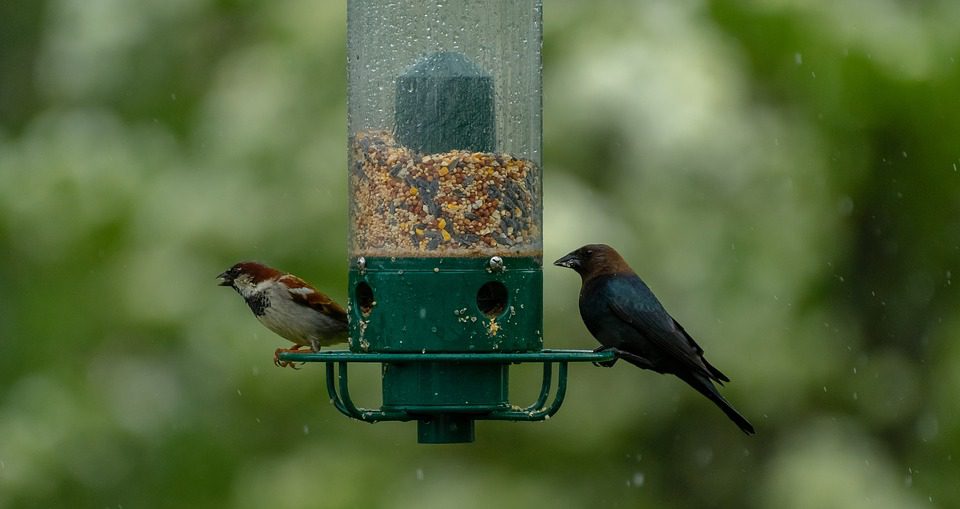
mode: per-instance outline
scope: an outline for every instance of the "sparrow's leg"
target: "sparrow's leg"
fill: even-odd
[[[292,362],[286,361],[282,361],[279,359],[279,355],[281,352],[290,353],[296,353],[301,351],[301,348],[303,348],[306,346],[297,344],[292,348],[287,349],[281,348],[276,349],[274,355],[274,364],[279,367],[290,367],[294,369],[300,369]]]

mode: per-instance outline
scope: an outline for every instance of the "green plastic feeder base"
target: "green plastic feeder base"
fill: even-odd
[[[370,423],[382,421],[418,421],[418,443],[464,443],[474,441],[474,420],[542,421],[556,414],[563,402],[566,390],[568,362],[608,362],[615,359],[614,351],[564,350],[544,350],[539,352],[498,353],[361,353],[346,351],[325,351],[314,353],[280,352],[280,360],[288,362],[326,362],[326,384],[332,403],[343,415]],[[378,409],[361,408],[354,404],[349,392],[348,366],[350,362],[383,363],[384,405]],[[535,402],[524,408],[507,403],[506,382],[509,364],[530,363],[543,363],[543,376],[540,394]],[[502,380],[503,393],[487,393],[485,398],[463,400],[457,396],[463,388],[456,381],[456,374],[494,371]],[[428,400],[417,399],[417,404],[410,404],[403,390],[415,390],[427,394]],[[555,395],[548,405],[553,379],[553,363],[559,364]],[[390,371],[408,372],[396,388]],[[431,387],[436,388],[436,399],[430,400]],[[439,379],[432,379],[437,372],[442,373]],[[415,380],[413,387],[403,384]],[[448,384],[442,392],[440,384]],[[424,375],[428,380],[419,380]]]
[[[532,352],[542,350],[542,259],[535,257],[497,257],[456,258],[362,257],[352,260],[349,272],[350,351],[363,353],[394,352],[422,353],[437,352]]]
[[[468,416],[449,414],[439,414],[419,419],[418,424],[418,443],[426,444],[471,443],[475,438],[475,428],[473,419]]]
[[[364,414],[378,420],[417,420],[421,443],[448,443],[473,441],[473,420],[510,411],[508,367],[514,358],[480,362],[473,359],[491,359],[492,354],[538,353],[542,351],[542,260],[538,257],[481,256],[477,257],[358,257],[352,260],[350,272],[350,350],[360,357],[350,357],[351,362],[367,359],[383,362],[382,378],[383,408]],[[345,377],[346,365],[341,363],[340,376]],[[349,416],[356,417],[344,401]]]
[[[508,407],[508,366],[504,364],[417,363],[385,363],[383,369],[383,408],[393,410],[399,410],[411,413],[435,413],[446,409],[459,410],[466,406],[476,412],[488,412]]]

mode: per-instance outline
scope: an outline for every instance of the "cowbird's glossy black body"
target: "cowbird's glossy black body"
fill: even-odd
[[[601,344],[603,349],[615,349],[618,357],[642,368],[675,375],[712,401],[747,434],[754,433],[754,427],[720,395],[714,386],[730,380],[704,358],[702,349],[677,321],[672,318],[649,288],[616,251],[606,245],[595,244],[583,247],[556,261],[556,265],[572,268],[582,276],[582,283],[579,302],[580,313],[588,330]]]

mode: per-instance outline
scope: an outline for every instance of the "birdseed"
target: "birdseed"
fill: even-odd
[[[542,252],[540,224],[539,170],[534,162],[502,154],[456,150],[434,154],[419,154],[397,143],[390,133],[383,131],[363,131],[356,134],[351,141],[351,167],[350,184],[353,197],[351,219],[353,256],[484,256],[494,254],[507,254],[515,256],[540,256]]]

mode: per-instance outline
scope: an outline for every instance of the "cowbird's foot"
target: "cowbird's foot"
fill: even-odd
[[[600,361],[591,363],[595,366],[600,367],[613,367],[616,363],[619,358],[615,356],[614,358],[608,361]],[[599,353],[613,349],[612,347],[608,346],[601,346],[593,350],[595,353]]]

